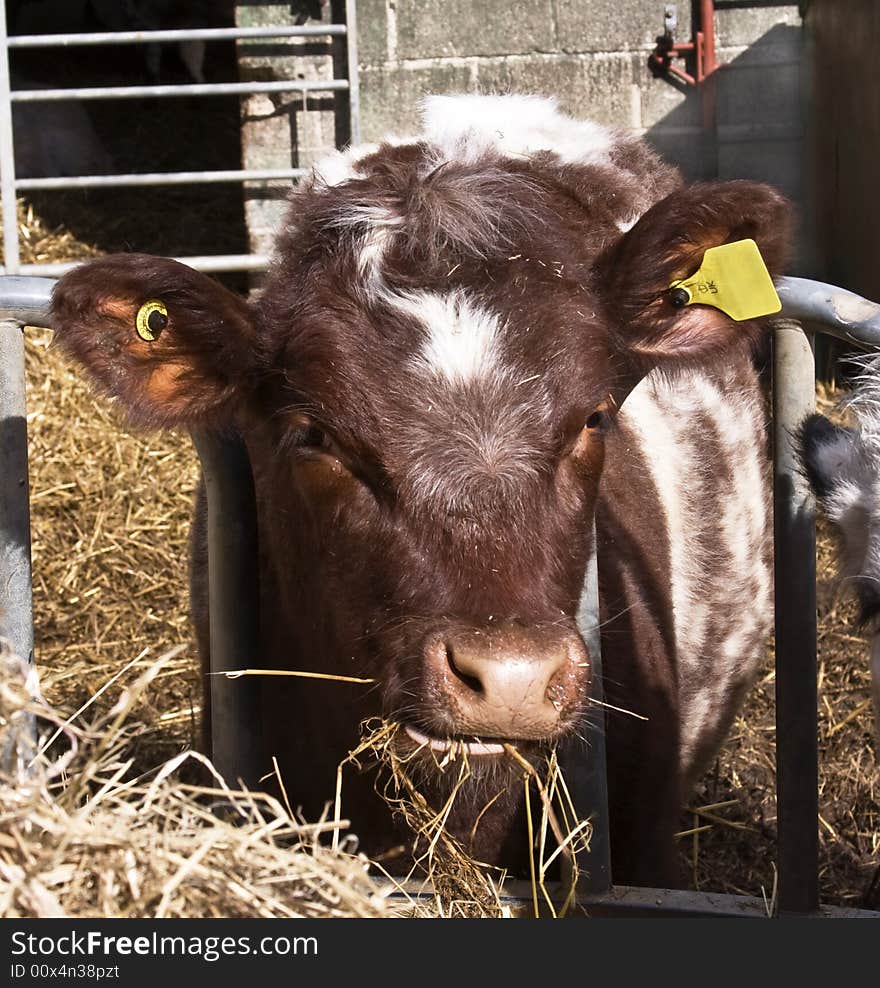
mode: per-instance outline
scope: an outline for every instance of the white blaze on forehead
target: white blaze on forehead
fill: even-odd
[[[426,338],[420,350],[412,359],[412,364],[417,370],[460,383],[497,373],[500,366],[498,343],[500,324],[499,316],[479,304],[462,291],[454,291],[444,295],[425,292],[386,296],[386,302],[421,323],[426,331]]]
[[[513,157],[527,157],[541,151],[552,151],[566,164],[607,164],[615,138],[610,130],[594,122],[576,120],[560,112],[555,101],[538,95],[436,95],[427,97],[422,104],[424,138],[439,148],[448,159],[468,162],[478,160],[489,150]]]
[[[370,292],[377,290],[381,279],[381,268],[385,253],[393,237],[393,230],[402,223],[402,217],[382,207],[363,207],[352,211],[349,220],[352,226],[366,224],[366,231],[361,239],[356,258],[358,272],[364,282],[364,287]]]

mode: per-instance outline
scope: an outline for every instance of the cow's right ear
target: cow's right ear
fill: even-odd
[[[219,426],[231,420],[237,407],[252,390],[255,373],[255,329],[252,314],[246,302],[209,277],[171,259],[137,254],[113,255],[82,264],[62,277],[53,290],[53,324],[57,343],[79,361],[106,392],[119,399],[135,422],[158,426]]]
[[[813,413],[806,418],[795,433],[795,443],[803,469],[812,490],[832,516],[834,521],[838,521],[848,505],[844,502],[857,500],[860,495],[860,461],[856,434],[854,430],[833,423],[823,415]]]
[[[676,305],[670,290],[678,282],[696,274],[708,249],[746,239],[754,240],[772,277],[782,272],[790,243],[791,205],[777,190],[765,184],[742,180],[697,183],[677,189],[649,209],[600,259],[596,269],[609,301],[609,309],[619,329],[621,347],[638,372],[646,373],[656,367],[670,369],[698,364],[727,352],[728,347],[758,342],[767,328],[756,320],[735,321],[718,308],[702,304]],[[748,282],[742,287],[745,295],[749,293]]]

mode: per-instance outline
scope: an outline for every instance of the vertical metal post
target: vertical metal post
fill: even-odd
[[[32,587],[31,569],[28,458],[25,398],[24,339],[21,326],[16,321],[4,320],[0,322],[0,633],[21,658],[33,663]]]
[[[593,551],[588,563],[576,621],[589,653],[591,679],[590,696],[594,702],[582,732],[589,745],[585,752],[581,741],[570,742],[563,754],[563,768],[579,820],[590,817],[593,824],[589,850],[578,857],[579,892],[603,893],[611,887],[610,851],[604,710],[601,704],[604,699],[601,651],[597,553],[597,544],[594,524],[592,538]]]
[[[359,80],[357,26],[357,0],[346,0],[346,46],[349,89],[350,121],[350,142],[353,146],[361,143],[360,118]]]
[[[210,637],[210,670],[211,674],[253,667],[261,655],[257,521],[253,480],[247,450],[240,438],[200,430],[192,434],[201,463],[208,504],[208,554]],[[229,680],[223,675],[212,675],[210,685],[212,742],[212,759],[219,772],[232,786],[239,781],[256,789],[263,771],[262,754],[260,683],[257,676]]]
[[[793,443],[794,433],[804,417],[814,409],[815,386],[813,353],[806,335],[796,323],[779,321],[773,337],[774,497],[776,652],[776,714],[778,837],[778,900],[780,913],[806,913],[818,910],[818,778],[815,550],[815,515],[812,495],[798,465]]]
[[[33,635],[27,429],[26,425],[24,339],[21,324],[14,320],[2,319],[0,323],[0,634],[9,644],[14,653],[33,667],[34,658]],[[10,731],[0,752],[0,769],[13,777],[21,777],[30,761],[36,746],[36,720],[31,714],[27,714],[15,719],[19,725]]]
[[[3,240],[5,272],[15,274],[19,271],[20,263],[16,199],[11,93],[5,0],[0,0],[0,208],[2,212]]]

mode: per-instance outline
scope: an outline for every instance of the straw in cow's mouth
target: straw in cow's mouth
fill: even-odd
[[[590,821],[578,819],[553,748],[543,751],[536,765],[513,742],[432,738],[412,726],[374,718],[363,723],[361,742],[338,767],[335,818],[341,818],[342,776],[346,764],[364,768],[370,762],[385,770],[377,773],[376,788],[395,814],[405,821],[413,836],[411,877],[421,872],[442,901],[461,903],[464,897],[478,908],[461,915],[506,915],[500,895],[507,874],[500,868],[472,858],[466,848],[468,841],[455,837],[447,825],[455,802],[461,798],[474,807],[471,841],[483,816],[497,798],[519,783],[523,786],[524,809],[527,828],[533,898],[531,915],[564,915],[572,908],[577,878],[577,853],[589,847],[592,828]],[[563,891],[563,901],[552,901],[545,882],[560,856],[567,860],[568,889]],[[425,771],[431,759],[449,781],[438,804],[429,804],[422,784],[432,785],[438,774]],[[501,769],[508,773],[504,788],[494,794],[483,783]],[[476,753],[504,756],[471,758]],[[537,799],[534,818],[529,804]],[[408,744],[399,744],[404,733]]]
[[[485,742],[477,739],[470,741],[458,738],[449,738],[443,739],[429,736],[411,725],[407,724],[403,726],[407,735],[421,747],[426,746],[435,751],[453,753],[457,750],[467,754],[476,756],[493,755],[504,755],[506,750],[502,742]]]

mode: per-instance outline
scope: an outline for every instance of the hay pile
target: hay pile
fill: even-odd
[[[146,774],[132,776],[132,741],[140,729],[128,719],[141,694],[154,683],[174,654],[159,657],[130,687],[116,691],[112,707],[86,727],[63,717],[41,697],[34,673],[8,651],[0,654],[0,751],[6,752],[5,772],[0,773],[0,917],[143,917],[372,918],[396,915],[386,893],[368,875],[368,860],[340,848],[329,850],[319,839],[346,826],[344,821],[305,824],[286,807],[264,794],[230,790],[205,758],[187,751]],[[179,770],[187,760],[196,760],[215,784],[198,786],[180,781]],[[27,718],[34,717],[41,733],[36,754],[22,734]]]
[[[150,672],[150,688],[130,692],[130,721],[144,726],[125,734],[126,751],[114,751],[115,764],[131,761],[128,778],[155,779],[156,768],[196,745],[198,713],[197,661],[187,611],[186,582],[189,520],[198,462],[186,434],[127,434],[118,411],[102,398],[52,349],[49,333],[28,330],[27,345],[36,644],[43,693],[50,705],[68,716],[88,704],[78,723],[104,723],[117,703],[121,684]],[[855,606],[838,593],[834,579],[833,544],[826,527],[819,526],[821,896],[825,904],[880,906],[880,890],[872,884],[880,858],[880,775],[873,740],[866,642],[850,632]],[[694,888],[772,897],[775,881],[774,677],[770,648],[763,673],[712,772],[705,777],[681,823],[681,858]],[[25,206],[20,215],[25,260],[83,257],[99,253],[99,246],[81,243],[64,230],[50,230]],[[459,883],[444,903],[428,902],[429,914],[506,915],[485,875],[468,898]],[[83,810],[64,803],[63,811],[43,807],[35,818],[46,828],[46,859],[69,873],[74,865],[51,857],[64,820],[77,821]],[[26,869],[44,858],[34,829],[26,853],[3,844],[4,862]],[[171,815],[197,844],[195,817],[204,823],[202,811],[186,809],[181,791]],[[256,800],[265,819],[273,819],[287,840],[301,823]],[[162,783],[186,783],[193,761],[189,756]],[[124,872],[117,872],[114,888],[128,895]],[[827,408],[833,396],[820,393],[820,404]],[[104,768],[94,778],[110,778]]]

